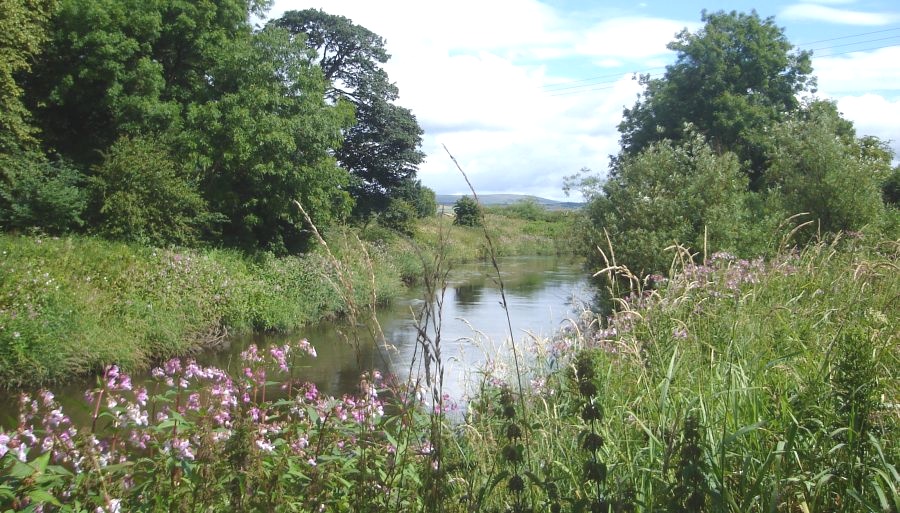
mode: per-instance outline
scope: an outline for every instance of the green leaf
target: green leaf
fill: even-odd
[[[61,504],[53,495],[46,491],[41,489],[37,489],[29,492],[28,497],[33,501],[37,503],[48,503],[52,504],[56,506],[60,506]]]

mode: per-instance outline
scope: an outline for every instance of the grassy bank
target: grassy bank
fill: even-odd
[[[154,361],[185,354],[217,342],[228,333],[269,330],[286,331],[344,312],[347,300],[333,261],[321,246],[308,255],[277,258],[266,254],[248,255],[226,250],[158,249],[85,237],[50,238],[0,235],[0,382],[4,386],[37,385],[100,369],[105,364],[116,363],[126,369],[142,368]],[[347,273],[358,305],[371,304],[373,283],[377,302],[387,302],[404,291],[404,284],[419,281],[423,259],[427,260],[443,239],[454,261],[475,260],[484,255],[482,230],[450,226],[450,219],[424,219],[412,239],[378,232],[339,230],[328,234],[329,250]],[[528,236],[530,221],[493,216],[489,221],[502,254],[538,254],[554,247],[550,237],[558,224]],[[372,239],[361,243],[357,236]]]
[[[723,254],[650,287],[638,287],[607,320],[587,313],[557,339],[534,342],[519,374],[484,372],[480,391],[463,418],[453,423],[445,412],[452,408],[434,374],[423,382],[396,383],[375,374],[363,375],[359,397],[328,398],[290,379],[290,368],[315,354],[305,342],[241,354],[246,371],[232,376],[173,359],[153,374],[159,381],[155,398],[132,386],[118,368],[108,368],[97,389],[86,395],[95,417],[118,420],[89,427],[74,427],[46,392],[24,401],[20,429],[0,436],[0,506],[18,508],[60,504],[60,511],[114,510],[171,511],[407,511],[796,512],[893,512],[899,509],[900,356],[897,341],[900,245],[895,242],[868,243],[853,240],[782,253],[772,261],[745,262]],[[285,383],[278,401],[266,400],[267,380]],[[283,369],[277,376],[258,372],[269,359]],[[427,361],[438,372],[442,365],[439,351],[431,351]],[[440,348],[435,339],[421,342],[423,347]],[[67,469],[74,465],[84,470],[75,476]]]
[[[604,320],[588,314],[574,330],[538,349],[537,379],[525,383],[525,400],[503,416],[504,393],[517,395],[517,380],[508,378],[506,387],[487,388],[472,416],[458,464],[468,469],[469,486],[490,488],[498,467],[527,479],[521,494],[496,485],[488,503],[500,508],[505,504],[561,504],[564,511],[696,511],[734,512],[801,511],[894,512],[900,510],[900,346],[897,328],[900,323],[900,246],[896,241],[870,242],[846,240],[781,254],[771,261],[742,261],[725,254],[714,255],[706,265],[690,267],[672,279],[626,296],[613,316]]]
[[[217,250],[165,250],[80,237],[54,238],[19,237],[0,235],[0,380],[5,386],[34,385],[98,369],[114,361],[129,370],[147,365],[151,361],[186,353],[216,342],[228,333],[256,330],[288,330],[342,311],[345,299],[331,283],[337,279],[331,261],[320,251],[300,257],[245,256],[236,252]],[[368,302],[371,281],[364,258],[352,238],[335,237],[331,248],[353,275],[360,305]],[[389,299],[402,291],[401,276],[385,253],[372,251],[375,284],[377,296]]]

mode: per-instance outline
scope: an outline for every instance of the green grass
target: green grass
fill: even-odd
[[[900,241],[866,241],[864,237],[780,253],[771,261],[744,261],[716,254],[706,266],[688,268],[655,286],[641,282],[607,319],[588,311],[553,340],[534,340],[520,376],[483,371],[480,392],[470,401],[465,417],[453,422],[443,413],[440,384],[433,375],[425,389],[384,382],[378,395],[366,377],[363,398],[310,396],[306,387],[288,381],[289,398],[264,396],[289,369],[262,375],[251,370],[278,352],[252,350],[241,356],[248,370],[222,380],[216,372],[183,371],[183,365],[167,365],[155,387],[160,395],[147,403],[111,369],[93,393],[94,417],[120,419],[68,435],[68,422],[46,392],[24,402],[23,425],[3,435],[0,459],[0,507],[18,508],[59,501],[62,511],[87,511],[121,500],[124,507],[153,511],[428,511],[465,512],[527,511],[618,512],[895,512],[900,510],[900,443],[900,348],[897,342]],[[134,257],[127,247],[112,246],[103,255],[122,254],[94,271],[100,280],[112,269],[122,276],[151,253]],[[82,455],[114,454],[88,462],[93,470],[74,474],[64,466],[48,465],[51,454],[41,446],[48,442],[78,462]],[[239,276],[241,265],[272,269],[268,286],[300,273],[266,261],[233,260],[231,274]],[[117,454],[128,433],[146,433],[150,450]],[[29,279],[44,268],[18,273],[23,297],[52,297],[47,293],[28,295],[24,289],[54,285]],[[438,375],[443,365],[436,335],[421,356]],[[342,263],[356,246],[338,244],[332,236],[329,246]],[[224,384],[232,389],[227,395],[263,397],[238,403],[220,400]],[[146,421],[133,412],[160,410],[178,413]],[[235,423],[216,427],[216,412],[226,412]],[[47,252],[55,259],[78,258],[60,250]],[[176,253],[155,256],[171,267]],[[17,450],[27,446],[27,461],[18,461]],[[57,241],[72,250],[84,241]],[[175,453],[176,442],[195,453]],[[180,376],[193,380],[188,389],[181,386]],[[254,300],[236,312],[254,311]],[[346,412],[366,412],[361,421]],[[27,261],[47,264],[35,254]]]
[[[226,250],[164,250],[80,237],[56,238],[21,237],[4,235],[0,237],[0,380],[7,387],[43,384],[98,369],[106,364],[117,363],[128,369],[144,367],[153,361],[192,351],[211,343],[226,333],[273,330],[286,331],[343,311],[345,301],[334,285],[334,267],[320,250],[300,257],[249,256]],[[368,302],[373,279],[353,237],[335,236],[331,248],[351,271],[361,305]],[[373,253],[374,283],[378,297],[388,300],[403,291],[400,275],[386,254]]]
[[[899,245],[890,241],[872,245],[852,240],[812,247],[801,254],[787,253],[769,263],[728,260],[675,277],[661,289],[638,292],[598,330],[598,319],[588,316],[582,330],[555,341],[554,357],[543,360],[547,386],[525,393],[530,405],[522,425],[531,426],[527,457],[533,478],[529,490],[532,504],[549,501],[544,485],[551,480],[570,506],[587,507],[599,497],[621,510],[652,511],[897,511],[900,506],[900,445],[897,438],[900,421],[900,354],[897,330],[900,292]],[[467,446],[477,450],[459,453],[470,475],[487,487],[506,439],[502,436],[505,422],[493,413],[490,389],[486,389],[480,416],[474,417]],[[592,427],[580,414],[587,399],[602,407],[605,415],[593,425],[604,440],[599,456],[609,473],[600,484],[586,479],[582,469],[589,456],[578,444]],[[587,354],[593,363],[597,393],[587,397],[580,394],[573,372],[576,354]],[[516,497],[498,485],[489,502],[495,506],[515,503]]]

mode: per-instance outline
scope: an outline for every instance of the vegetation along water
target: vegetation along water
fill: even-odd
[[[680,32],[670,46],[677,58],[662,75],[641,77],[642,92],[619,126],[620,150],[602,176],[583,168],[565,184],[588,200],[581,210],[549,212],[534,201],[487,209],[473,193],[438,211],[436,195],[418,180],[422,129],[381,66],[389,59],[382,37],[347,19],[316,10],[290,11],[258,28],[250,22],[265,11],[265,2],[124,2],[116,0],[4,0],[0,35],[0,383],[17,405],[0,434],[0,510],[82,512],[166,511],[729,512],[899,512],[900,345],[898,341],[900,221],[897,204],[900,170],[887,143],[858,133],[831,102],[817,97],[809,52],[796,50],[772,19],[749,13],[703,12],[701,29]],[[514,319],[517,282],[504,255],[580,255],[601,294],[552,334],[524,334],[534,319]],[[453,305],[495,303],[494,323],[507,328],[484,341],[506,349],[467,375],[467,404],[455,410]],[[327,317],[341,320],[337,343],[294,335],[267,345],[251,343],[230,354],[228,365],[197,359],[199,351],[231,342],[235,333],[287,333]],[[356,364],[353,390],[323,390],[301,373],[327,351],[321,344],[342,344]],[[401,346],[375,313],[412,287],[422,299],[406,303],[413,335]],[[454,286],[452,267],[480,259],[485,286]],[[43,387],[87,376],[77,407]],[[391,368],[370,364],[368,347],[405,347]]]

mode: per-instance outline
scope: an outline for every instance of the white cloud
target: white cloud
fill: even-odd
[[[855,52],[844,55],[832,57],[813,57],[814,72],[818,79],[819,90],[822,94],[833,96],[849,93],[857,93],[861,91],[894,91],[900,94],[900,46],[894,46],[867,52]]]
[[[590,27],[574,47],[577,52],[589,56],[609,57],[621,59],[643,59],[671,53],[665,46],[674,39],[676,34],[686,27],[693,30],[699,27],[698,23],[647,17],[624,17],[607,20]]]
[[[270,16],[280,16],[285,10],[313,8],[344,16],[384,37],[392,58],[384,68],[400,90],[399,104],[411,109],[425,130],[423,149],[427,156],[418,173],[424,184],[441,193],[465,193],[468,187],[441,145],[449,147],[480,193],[517,192],[562,199],[562,178],[586,166],[603,173],[610,155],[617,152],[622,109],[633,105],[640,88],[629,72],[650,70],[659,75],[674,56],[665,47],[683,27],[695,32],[700,23],[599,12],[562,13],[536,0],[461,0],[451,3],[396,0],[389,3],[352,0],[277,0]],[[900,62],[900,49],[893,48],[870,53],[813,59],[821,93],[833,96],[861,133],[899,140],[900,135],[891,135],[891,120],[900,119],[897,90],[900,74],[894,62]],[[881,101],[861,94],[865,91],[883,92]],[[602,78],[589,82],[571,82],[592,76]],[[845,0],[823,0],[818,3],[836,4]]]
[[[895,153],[895,158],[900,158],[900,128],[896,120],[900,119],[900,98],[889,100],[880,95],[870,94],[865,94],[858,96],[844,96],[837,100],[838,109],[846,118],[853,121],[859,136],[870,135],[876,136],[885,141],[889,141]]]
[[[810,3],[801,3],[788,6],[780,12],[779,18],[792,20],[818,21],[836,24],[871,26],[877,26],[886,25],[900,21],[900,16],[896,13],[875,13],[834,8]],[[824,2],[828,4],[837,2]]]

